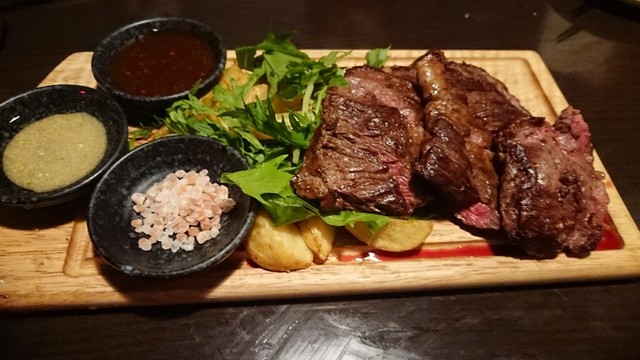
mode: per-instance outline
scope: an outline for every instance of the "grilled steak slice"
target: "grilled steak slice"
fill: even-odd
[[[417,70],[417,76],[425,102],[425,128],[427,133],[415,171],[436,188],[452,208],[457,218],[467,225],[483,229],[500,229],[500,219],[497,206],[498,177],[493,165],[493,154],[492,149],[493,135],[488,129],[482,116],[491,113],[494,118],[500,113],[500,107],[490,112],[475,106],[484,95],[486,99],[498,99],[504,86],[484,71],[466,64],[458,64],[447,60],[441,51],[432,50],[415,61],[413,65]],[[504,97],[504,104],[510,104],[511,100]]]
[[[459,99],[463,99],[471,114],[482,122],[486,129],[494,133],[506,125],[523,117],[527,118],[531,115],[508,90],[504,84],[481,68],[469,64],[447,61],[446,66],[447,84],[452,92],[452,96]]]
[[[604,230],[604,221],[607,211],[608,198],[602,179],[603,175],[593,169],[592,148],[588,128],[578,110],[568,107],[552,127],[541,118],[530,118],[517,121],[510,125],[496,137],[499,158],[504,168],[500,194],[500,208],[505,232],[512,241],[521,246],[526,253],[540,258],[551,258],[563,251],[578,254],[593,250],[601,238]]]
[[[382,68],[382,70],[395,76],[406,80],[412,83],[414,87],[419,88],[418,84],[417,73],[416,68],[412,66],[387,66]]]
[[[378,69],[365,66],[351,67],[345,71],[345,79],[349,85],[345,88],[336,87],[332,91],[356,99],[378,102],[387,106],[398,109],[407,128],[408,156],[413,160],[417,158],[424,135],[423,119],[424,115],[421,106],[421,100],[410,81],[390,74]]]
[[[304,162],[299,172],[292,180],[292,185],[298,195],[304,198],[319,200],[321,209],[326,211],[353,210],[405,217],[411,214],[422,200],[413,189],[411,181],[413,165],[418,155],[423,134],[422,124],[423,118],[420,101],[409,82],[373,68],[360,67],[346,70],[345,77],[349,85],[345,88],[332,87],[323,101],[323,121],[316,131],[306,153]]]

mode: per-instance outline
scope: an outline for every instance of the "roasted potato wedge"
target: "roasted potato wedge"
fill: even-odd
[[[236,84],[241,86],[247,83],[250,77],[249,73],[241,69],[237,64],[233,63],[228,66],[224,71],[221,80],[220,78],[220,82],[226,89],[231,89],[233,80]]]
[[[313,264],[314,254],[306,244],[297,225],[291,224],[275,227],[271,222],[266,212],[261,208],[257,214],[252,228],[245,241],[245,249],[252,260],[262,268],[273,271],[291,271],[306,268]]]
[[[345,227],[351,234],[359,240],[375,248],[387,251],[396,252],[400,252],[410,250],[418,247],[425,241],[432,231],[433,226],[433,222],[429,220],[408,219],[408,220],[395,219],[391,218],[387,226],[386,226],[374,234],[370,230],[365,223],[359,222]]]
[[[298,222],[299,227],[303,238],[306,244],[315,256],[315,262],[320,263],[325,262],[332,249],[335,240],[336,228],[326,223],[319,216],[314,216]]]
[[[302,96],[288,101],[283,99],[278,96],[275,96],[272,101],[272,105],[276,113],[288,113],[292,109],[301,109],[302,105]]]
[[[256,97],[260,99],[260,100],[264,100],[267,99],[269,90],[269,86],[266,84],[257,84],[252,87],[251,87],[247,93],[244,98],[245,103],[252,103],[256,101]]]

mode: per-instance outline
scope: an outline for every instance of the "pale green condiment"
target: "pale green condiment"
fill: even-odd
[[[58,189],[71,184],[82,178],[94,169],[105,154],[107,142],[106,130],[101,122],[88,113],[80,112],[67,114],[58,114],[47,117],[30,124],[13,137],[7,146],[3,154],[2,163],[5,174],[12,182],[21,187],[38,192],[43,192]]]

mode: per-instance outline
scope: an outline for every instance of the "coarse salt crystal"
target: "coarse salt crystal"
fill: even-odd
[[[149,239],[142,236],[137,243],[142,250],[148,251],[155,242],[160,242],[163,249],[170,250],[175,253],[181,249],[185,251],[193,251],[195,242],[201,244],[218,236],[220,228],[220,216],[235,206],[235,200],[228,198],[228,187],[209,182],[208,170],[204,169],[198,172],[180,170],[166,175],[163,181],[153,184],[144,194],[136,193],[131,196],[134,211],[143,217],[131,221],[131,225],[136,232],[150,235]]]
[[[141,193],[134,193],[131,197],[132,201],[137,205],[142,205],[144,202],[146,198],[147,197],[143,194]]]
[[[139,248],[145,251],[150,251],[152,247],[152,245],[147,238],[140,238],[138,241]]]
[[[201,231],[203,232],[199,232],[196,236],[196,239],[199,244],[202,244],[208,240],[210,240],[212,237],[211,231]]]
[[[161,241],[161,245],[162,249],[167,250],[171,248],[171,244],[174,242],[170,239],[172,238],[163,238]]]
[[[174,253],[178,251],[181,247],[182,246],[182,242],[178,240],[173,240],[171,243],[171,247],[170,247],[172,252]]]

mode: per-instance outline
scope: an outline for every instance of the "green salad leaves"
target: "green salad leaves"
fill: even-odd
[[[314,132],[321,120],[322,100],[331,86],[346,86],[343,70],[337,64],[348,52],[332,51],[318,59],[312,59],[292,43],[290,33],[278,35],[269,33],[265,40],[256,45],[236,48],[236,56],[239,68],[250,71],[249,80],[241,85],[232,79],[230,83],[217,85],[213,90],[214,107],[193,96],[173,104],[164,120],[165,125],[177,134],[194,134],[210,137],[238,150],[250,164],[250,169],[223,175],[222,181],[235,184],[244,192],[261,203],[276,226],[298,221],[314,215],[319,215],[330,225],[341,226],[360,221],[366,222],[372,231],[376,231],[388,223],[388,218],[380,215],[349,211],[327,214],[320,211],[317,206],[297,196],[290,185],[290,181],[301,165],[304,153]],[[379,67],[386,61],[388,48],[375,50],[366,55],[369,66],[373,63]],[[268,94],[266,99],[255,98],[251,103],[244,100],[256,84],[268,84]],[[276,102],[297,104],[295,107],[277,114],[272,104]]]
[[[389,47],[385,48],[374,49],[367,52],[365,58],[366,56],[367,65],[376,68],[381,68],[385,63],[388,59],[388,53],[391,47],[390,45]]]

